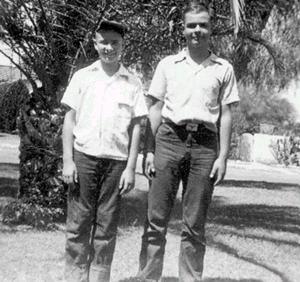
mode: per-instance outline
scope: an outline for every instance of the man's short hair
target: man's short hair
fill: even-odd
[[[210,11],[209,6],[207,2],[208,1],[200,0],[189,0],[185,7],[183,11],[183,20],[185,20],[185,16],[187,13],[191,13],[196,14],[202,12],[207,12],[210,16]]]
[[[102,20],[100,24],[96,30],[95,32],[106,31],[113,31],[119,33],[123,38],[125,34],[127,30],[127,28],[121,23],[116,21],[110,20]]]

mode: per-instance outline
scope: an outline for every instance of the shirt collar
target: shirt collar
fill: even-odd
[[[177,54],[175,59],[175,63],[179,63],[184,61],[189,62],[191,60],[187,55],[187,49],[185,48]],[[211,62],[219,64],[221,64],[220,58],[215,55],[211,50],[209,50],[210,54],[210,56],[203,61],[202,64],[206,65],[210,63]]]
[[[119,70],[113,75],[115,76],[129,78],[130,74],[128,70],[122,65],[124,64],[120,64]],[[100,60],[96,61],[93,65],[92,63],[90,70],[91,68],[91,71],[103,71],[103,69],[102,69]]]
[[[124,64],[120,64],[120,67],[118,71],[117,71],[115,75],[122,77],[124,77],[129,78],[130,74],[130,72],[122,65]]]
[[[175,58],[175,62],[174,60],[175,63],[179,63],[186,60],[187,56],[186,51],[186,49],[184,49],[178,53]]]

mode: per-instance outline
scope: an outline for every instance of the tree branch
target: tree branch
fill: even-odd
[[[247,32],[242,32],[241,35],[242,36],[245,38],[250,40],[251,41],[261,45],[266,49],[271,56],[273,60],[275,68],[275,70],[280,72],[284,70],[285,68],[281,59],[276,50],[272,45],[270,42],[263,38],[262,38],[260,34],[253,33]]]
[[[36,34],[38,34],[38,29],[34,20],[31,15],[31,14],[23,0],[21,2],[21,4],[22,6],[26,12],[27,15],[34,28]]]

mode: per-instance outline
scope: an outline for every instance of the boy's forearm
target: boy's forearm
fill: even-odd
[[[222,106],[222,113],[220,123],[220,147],[219,158],[221,158],[225,160],[227,159],[230,148],[231,137],[232,125],[232,117],[230,105],[226,105]]]
[[[132,131],[132,134],[130,147],[129,154],[127,162],[127,168],[134,170],[136,169],[136,164],[139,151],[140,136],[141,128],[140,123],[141,119],[139,117],[134,123]]]
[[[148,152],[154,153],[155,149],[155,136],[154,136],[152,131],[150,122],[149,117],[146,124],[144,146],[144,154],[150,153]]]
[[[63,140],[63,161],[73,160],[73,144],[74,140],[73,133],[74,125],[75,127],[74,113],[70,112],[67,112],[64,119],[63,130],[62,138]]]

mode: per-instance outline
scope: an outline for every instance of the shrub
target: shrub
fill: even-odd
[[[286,166],[291,165],[295,165],[300,166],[300,161],[299,157],[300,151],[300,139],[291,137],[289,138],[279,139],[271,145],[272,150],[275,157],[279,164],[283,164]]]
[[[20,200],[16,200],[11,202],[3,208],[2,215],[2,221],[7,224],[27,224],[32,226],[36,228],[47,229],[54,229],[55,227],[53,221],[62,215],[62,211],[58,208],[53,208],[49,207],[49,208],[33,203],[28,199],[24,199]]]
[[[16,128],[16,122],[19,111],[21,106],[24,102],[28,96],[28,91],[26,85],[20,80],[9,85],[5,85],[0,91],[2,90],[0,101],[0,130],[7,132],[13,132]]]
[[[62,160],[62,144],[61,140],[62,124],[64,113],[63,109],[59,108],[54,108],[47,111],[39,97],[32,96],[22,107],[20,113],[17,124],[20,137],[20,187],[19,198],[24,198],[25,202],[30,208],[26,214],[34,213],[40,209],[45,209],[40,213],[47,214],[51,214],[51,219],[59,216],[64,212],[66,205],[66,189],[61,180]]]

